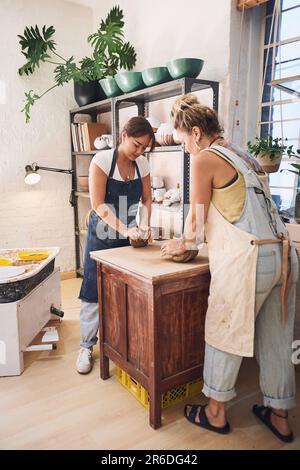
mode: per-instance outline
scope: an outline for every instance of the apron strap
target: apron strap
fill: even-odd
[[[135,160],[134,164],[135,162],[135,167],[137,172],[138,178],[139,179],[141,179],[141,177],[138,165],[137,164]]]
[[[113,157],[110,170],[108,177],[108,178],[112,178],[114,173],[117,159],[118,154],[117,152],[117,148],[115,148],[113,152]]]
[[[288,274],[289,268],[290,244],[288,237],[283,234],[280,234],[278,239],[261,239],[251,240],[251,245],[260,245],[269,244],[282,243],[282,259],[281,282],[281,304],[282,314],[281,318],[282,320],[282,324],[285,325],[286,317],[286,309],[288,294],[290,289],[292,272],[290,271]]]
[[[227,161],[239,172],[243,175],[245,182],[246,188],[254,188],[264,193],[267,198],[268,196],[265,186],[255,171],[255,170],[248,166],[246,162],[240,157],[230,150],[224,147],[220,146],[214,146],[216,147],[211,147],[205,150],[211,151],[216,154],[222,157]]]
[[[108,178],[112,178],[115,170],[118,154],[117,152],[117,148],[115,148],[113,153],[113,157],[111,166],[110,171],[108,177]],[[137,171],[138,179],[141,179],[141,177],[138,165],[137,165],[136,161],[134,162],[136,171]]]
[[[204,150],[211,151],[219,155],[225,159],[234,166],[235,169],[244,175],[248,172],[250,168],[242,158],[237,156],[235,153],[228,149],[219,145],[215,145],[217,146],[212,146]]]
[[[278,232],[276,214],[277,210],[263,182],[259,177],[257,173],[251,168],[247,166],[246,162],[240,157],[230,150],[220,146],[216,146],[208,149],[221,156],[226,160],[233,165],[233,167],[243,175],[245,183],[247,189],[252,188],[257,193],[263,194],[265,200],[266,206],[274,232],[281,236]]]

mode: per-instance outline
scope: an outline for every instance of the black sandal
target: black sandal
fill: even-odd
[[[207,405],[194,404],[194,405],[189,404],[185,406],[184,410],[184,414],[187,420],[196,425],[204,428],[211,431],[221,434],[228,434],[230,431],[230,426],[228,422],[222,427],[218,427],[211,424],[208,419],[205,412],[205,408]],[[196,415],[198,411],[198,410],[200,406],[199,417],[199,422],[196,421]],[[192,407],[191,408],[188,415],[187,411],[188,407]]]
[[[286,416],[281,416],[274,412],[270,407],[260,406],[256,404],[252,406],[252,410],[256,417],[266,425],[274,435],[282,441],[285,442],[289,443],[293,441],[294,437],[292,432],[288,435],[281,434],[273,424],[272,425],[271,418],[271,413],[275,414],[274,415],[283,419],[287,419],[288,415]]]

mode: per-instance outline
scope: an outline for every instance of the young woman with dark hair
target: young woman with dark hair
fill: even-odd
[[[81,329],[81,344],[76,366],[79,373],[88,373],[92,368],[92,348],[97,343],[98,320],[98,302],[96,262],[90,258],[90,251],[129,246],[129,238],[134,239],[139,237],[136,219],[138,205],[141,199],[143,206],[143,211],[140,226],[148,227],[148,232],[150,236],[151,196],[150,169],[147,159],[143,155],[147,147],[153,148],[155,144],[155,137],[151,125],[144,117],[139,116],[129,119],[122,132],[119,145],[115,149],[98,152],[93,158],[89,170],[89,188],[92,210],[89,217],[88,231],[84,262],[84,275],[79,297],[81,301],[80,319]]]

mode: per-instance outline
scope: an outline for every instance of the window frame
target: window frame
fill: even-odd
[[[277,24],[278,20],[275,15],[275,20],[273,26],[273,31],[270,32],[269,36],[273,37],[273,42],[269,44],[264,42],[269,39],[266,36],[266,30],[268,19],[273,17],[273,10],[276,0],[272,0],[273,5],[271,13],[267,14],[267,7],[266,10],[266,14],[264,18],[264,30],[262,36],[262,52],[263,78],[266,72],[265,83],[261,82],[261,101],[259,105],[258,128],[258,135],[263,136],[262,131],[262,127],[264,124],[268,124],[268,133],[272,134],[272,124],[288,122],[292,121],[299,122],[299,131],[298,136],[289,137],[289,140],[298,140],[298,147],[300,147],[300,111],[299,114],[299,118],[276,119],[272,119],[273,107],[277,105],[282,105],[292,103],[299,103],[299,109],[300,107],[300,96],[298,99],[297,97],[272,100],[275,87],[268,83],[266,70],[265,69],[266,61],[268,61],[268,67],[272,66],[271,71],[271,78],[273,81],[277,53],[275,49],[283,45],[300,41],[300,35],[282,40],[275,40],[275,33],[280,34],[279,29]],[[293,207],[295,203],[295,198],[297,193],[300,188],[300,176],[298,179],[294,174],[294,183],[292,186],[274,185],[270,184],[270,190],[283,189],[293,190],[291,205]],[[299,0],[299,4],[282,10],[282,0],[281,3],[281,14],[287,11],[298,9],[300,10],[300,0]],[[264,107],[269,108],[269,116],[267,121],[262,119],[262,112]],[[293,161],[300,163],[297,159],[288,157],[287,155],[283,155],[282,162],[287,162],[292,163]],[[270,101],[263,101],[265,90],[267,90],[266,95],[270,97]],[[269,64],[270,51],[272,56],[272,61],[270,65]],[[279,90],[280,96],[283,93],[288,93],[281,90]],[[294,58],[285,62],[291,62],[298,58]],[[296,150],[295,145],[293,150]],[[267,89],[269,85],[270,90]],[[295,75],[294,72],[291,76]]]

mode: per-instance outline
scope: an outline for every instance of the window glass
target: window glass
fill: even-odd
[[[281,122],[276,122],[271,123],[272,136],[275,138],[277,137],[281,138],[282,136],[282,129],[284,138],[286,138],[290,140],[296,140],[299,138],[300,126],[300,120],[297,121],[283,121],[281,127]],[[261,129],[262,127],[262,134],[265,136],[268,128],[268,124],[262,124]]]
[[[282,0],[282,10],[283,10],[297,6],[299,6],[299,0]],[[273,2],[272,0],[271,2],[267,2],[272,4]]]
[[[279,171],[275,173],[271,173],[269,176],[269,183],[272,196],[273,195],[278,195],[280,199],[280,210],[286,210],[292,206],[294,202],[294,188],[296,175],[288,171],[280,171],[281,170],[293,169],[292,168],[289,161],[282,161]],[[276,203],[278,202],[274,199]]]
[[[273,88],[272,97],[272,101],[287,100],[291,99],[291,94],[278,89],[279,88]],[[300,107],[300,102],[299,105]]]
[[[300,102],[299,100],[297,101],[280,105],[273,105],[273,116],[272,120],[275,121],[283,119],[283,120],[290,119],[300,119]],[[281,112],[280,107],[282,107],[282,115],[281,117]],[[289,96],[292,97],[292,95]]]
[[[300,41],[295,41],[290,43],[284,44],[276,48],[276,57],[275,59],[277,63],[286,61],[293,60],[296,58],[300,58]],[[299,37],[300,35],[300,25],[299,27]],[[299,21],[300,23],[300,18]]]
[[[274,77],[275,81],[277,79],[289,77],[297,75],[300,75],[300,59],[295,59],[284,63],[278,64],[275,65],[275,70]]]
[[[281,40],[285,40],[289,38],[300,36],[300,6],[299,4],[299,8],[296,8],[282,12],[281,16],[280,31],[280,38]]]
[[[271,188],[271,191],[272,197],[280,211],[285,211],[290,209],[294,207],[295,193],[296,192],[292,189],[276,188]],[[292,213],[295,211],[291,211]]]

